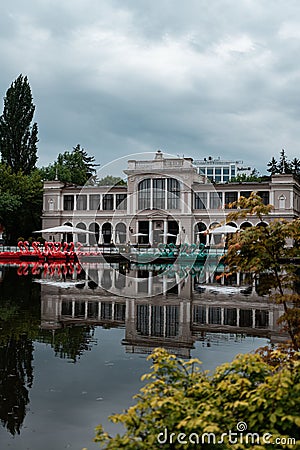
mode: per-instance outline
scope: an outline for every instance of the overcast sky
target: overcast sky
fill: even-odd
[[[79,143],[102,164],[129,154],[160,149],[168,153],[201,158],[210,156],[242,160],[264,172],[268,161],[285,147],[288,158],[299,157],[300,129],[300,0],[142,0],[2,0],[0,8],[0,92],[2,99],[12,81],[21,73],[28,76],[36,107],[35,119],[39,127],[39,165],[46,165],[56,159],[58,153],[70,150]]]

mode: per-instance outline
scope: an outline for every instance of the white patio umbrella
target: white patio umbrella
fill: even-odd
[[[96,232],[85,230],[80,228],[67,225],[63,225],[59,226],[47,228],[40,230],[33,231],[33,233],[53,233],[51,234],[59,233],[63,233],[82,234],[93,234]]]
[[[178,246],[181,244],[181,234],[180,231],[177,235],[176,241],[175,245]]]
[[[144,233],[137,233],[130,235],[134,237],[144,236],[148,236],[148,234]]]
[[[119,232],[116,232],[116,244],[120,244],[120,236]]]
[[[228,225],[222,225],[224,226],[217,227],[211,230],[210,233],[211,234],[225,234],[236,233],[238,230],[238,228]]]
[[[159,233],[164,236],[173,237],[178,236],[176,234],[168,233],[163,234],[165,233],[163,233]]]

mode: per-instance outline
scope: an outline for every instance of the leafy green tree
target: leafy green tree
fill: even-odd
[[[120,177],[116,177],[109,175],[105,177],[104,177],[97,181],[97,185],[102,186],[107,186],[122,185],[126,185],[126,182]]]
[[[276,449],[289,448],[300,448],[300,421],[299,417],[300,399],[300,359],[288,359],[277,351],[270,352],[270,363],[266,362],[260,354],[239,355],[230,363],[226,363],[217,368],[213,376],[199,370],[199,360],[181,360],[161,349],[156,349],[150,357],[153,361],[152,371],[142,378],[148,382],[135,397],[136,403],[121,414],[114,415],[109,419],[114,423],[121,423],[125,429],[124,433],[112,437],[103,430],[102,426],[97,427],[95,441],[100,443],[101,447],[109,450],[130,449],[134,450],[163,449],[233,449],[274,449],[275,439],[290,439],[288,445],[279,441],[276,445]]]
[[[230,239],[227,253],[225,259],[230,272],[238,272],[249,273],[255,280],[267,273],[267,281],[263,294],[268,294],[275,301],[282,304],[284,308],[284,313],[281,320],[289,334],[294,350],[299,350],[300,346],[300,294],[296,287],[299,280],[299,275],[293,259],[300,256],[300,218],[290,221],[282,219],[268,220],[267,226],[254,226],[237,233]],[[227,220],[231,221],[241,218],[257,217],[261,223],[263,222],[273,208],[273,205],[264,205],[260,196],[252,192],[249,198],[241,197],[238,201],[231,204],[236,210],[228,215]]]
[[[96,171],[95,167],[100,166],[95,163],[95,158],[89,155],[79,144],[73,148],[72,152],[66,151],[63,154],[59,154],[56,162],[40,169],[41,177],[45,180],[53,180],[57,179],[63,182],[75,184],[81,186],[85,185],[92,177],[91,182],[94,182]]]
[[[3,162],[9,165],[14,173],[22,170],[24,174],[30,174],[35,167],[37,160],[37,153],[38,131],[37,123],[32,123],[35,107],[33,100],[30,86],[27,77],[21,74],[11,85],[6,94],[4,101],[4,108],[2,116],[0,118],[0,151]]]
[[[31,234],[34,229],[40,228],[40,219],[42,210],[43,188],[43,184],[38,170],[32,171],[30,175],[25,175],[20,171],[15,174],[9,166],[0,163],[0,221],[4,227],[8,243],[16,243],[17,238],[21,235],[27,238]]]

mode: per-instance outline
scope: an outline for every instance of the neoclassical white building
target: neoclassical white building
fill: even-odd
[[[249,196],[252,191],[259,193],[265,203],[274,204],[274,209],[269,217],[265,217],[265,224],[272,218],[284,218],[290,220],[300,216],[300,184],[289,174],[271,176],[270,181],[234,183],[229,182],[214,184],[205,176],[198,174],[191,158],[166,158],[161,151],[157,151],[153,160],[128,160],[128,166],[124,172],[127,177],[127,186],[78,186],[66,184],[59,181],[45,181],[44,190],[42,224],[43,229],[65,224],[70,224],[79,228],[94,232],[89,234],[85,233],[78,235],[77,239],[84,244],[90,245],[128,242],[154,245],[158,243],[183,242],[192,243],[201,241],[206,244],[208,238],[204,231],[224,221],[229,211],[228,204],[237,200],[241,196]],[[231,224],[239,228],[260,225],[257,219],[247,221],[242,220]],[[44,238],[58,240],[57,236],[45,234]]]

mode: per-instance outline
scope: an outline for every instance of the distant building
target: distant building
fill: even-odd
[[[83,244],[94,245],[115,243],[120,245],[129,241],[133,244],[184,243],[208,243],[208,230],[225,220],[230,210],[228,204],[238,200],[240,196],[248,197],[252,191],[258,192],[265,204],[274,204],[274,209],[269,216],[265,217],[262,224],[256,216],[247,220],[239,219],[232,225],[241,228],[266,224],[275,217],[290,220],[300,216],[300,184],[291,174],[274,175],[269,180],[260,182],[234,182],[213,184],[205,177],[198,174],[191,158],[166,158],[159,150],[152,160],[129,160],[127,169],[123,171],[127,176],[127,186],[83,186],[67,185],[59,181],[45,181],[44,186],[44,200],[42,220],[43,228],[69,224],[82,229],[83,233],[73,237]],[[229,174],[227,174],[225,164],[219,167],[222,176],[233,176],[237,167],[228,162]],[[59,236],[52,236],[52,239],[59,240]],[[44,235],[48,240],[52,235]],[[93,234],[84,233],[85,229]],[[212,170],[218,169],[215,165]]]
[[[248,176],[252,173],[253,169],[252,167],[246,165],[241,161],[221,160],[219,156],[217,159],[210,156],[207,158],[200,159],[198,160],[194,160],[193,164],[197,169],[199,174],[203,175],[212,181],[219,183],[223,183],[227,182],[236,177],[240,175],[244,175]]]

